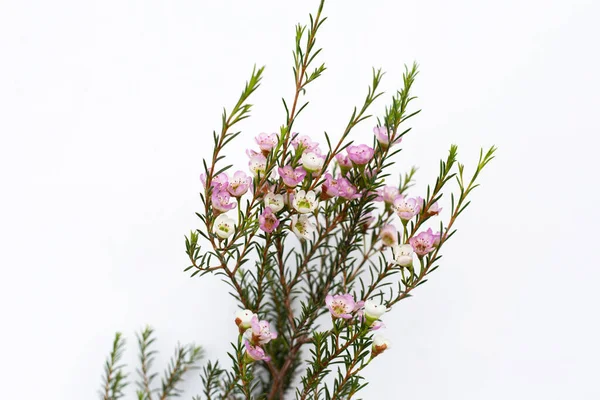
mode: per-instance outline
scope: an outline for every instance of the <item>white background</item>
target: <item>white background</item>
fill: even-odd
[[[126,361],[135,363],[134,332],[148,322],[157,329],[162,366],[176,342],[196,341],[207,347],[209,359],[223,359],[235,332],[231,319],[235,304],[218,278],[190,279],[185,273],[184,234],[198,225],[201,158],[209,154],[210,132],[219,128],[221,107],[234,104],[254,63],[267,65],[263,85],[254,97],[254,117],[243,124],[243,139],[228,152],[244,168],[244,148],[259,131],[276,131],[284,118],[280,97],[290,98],[294,87],[291,72],[294,25],[316,9],[316,1],[54,1],[4,1],[0,2],[0,199],[2,399],[94,399],[114,330],[123,330],[132,345]],[[403,64],[418,61],[422,67],[415,90],[422,113],[413,120],[414,131],[404,140],[398,168],[420,165],[418,194],[435,178],[438,160],[457,142],[462,161],[473,167],[480,146],[498,145],[498,156],[485,173],[455,237],[444,250],[444,264],[416,294],[384,318],[394,347],[368,369],[365,399],[599,399],[598,362],[600,356],[597,282],[600,277],[597,247],[599,213],[596,199],[600,93],[598,45],[600,3],[592,0],[534,1],[331,1],[325,7],[329,19],[318,38],[328,70],[307,92],[311,104],[295,128],[318,138],[325,131],[338,136],[355,105],[362,104],[373,65],[387,70],[383,85],[389,96],[399,86]],[[358,127],[353,138],[371,143],[371,121]],[[188,394],[200,392],[199,378],[187,381]],[[381,115],[386,101],[378,101],[373,111]]]

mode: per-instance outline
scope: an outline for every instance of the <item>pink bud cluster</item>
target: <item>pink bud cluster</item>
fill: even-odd
[[[358,190],[355,186],[351,184],[349,180],[340,175],[335,179],[333,177],[330,173],[325,173],[325,181],[321,187],[321,199],[326,200],[332,198],[339,197],[338,196],[347,200],[352,200],[362,197]]]
[[[380,319],[383,314],[388,311],[387,307],[374,300],[360,301],[357,302],[351,294],[340,294],[334,295],[328,294],[325,299],[325,303],[331,315],[332,319],[340,319],[348,321],[353,320],[367,324],[372,332],[386,327]],[[373,357],[379,354],[389,347],[389,341],[385,340],[385,343],[380,343],[384,340],[379,337],[375,337],[373,342],[372,355]]]
[[[242,171],[238,171],[234,173],[231,181],[226,173],[221,173],[213,177],[211,184],[214,192],[227,192],[230,196],[239,197],[246,193],[252,184],[252,180]],[[200,177],[202,183],[206,186],[206,176],[203,172]]]
[[[348,173],[353,169],[370,178],[378,172],[364,168],[375,157],[375,150],[366,144],[348,145],[344,151],[334,156],[341,172],[335,177],[324,169],[325,156],[321,152],[319,144],[306,135],[299,135],[293,132],[291,144],[295,151],[289,164],[277,166],[275,170],[269,168],[271,180],[276,172],[278,183],[268,185],[261,179],[256,194],[264,200],[264,206],[258,217],[258,225],[262,231],[269,234],[280,228],[282,217],[280,213],[286,206],[290,216],[289,229],[302,240],[310,239],[315,228],[310,216],[318,210],[318,199],[325,201],[332,199],[355,200],[361,197],[362,193],[350,180],[354,176]],[[236,171],[231,178],[224,172],[214,176],[210,183],[211,189],[210,203],[217,215],[235,209],[240,199],[252,186],[252,177],[241,171]],[[398,188],[393,186],[385,186],[378,191],[376,200],[385,202],[387,208],[394,211],[405,225],[413,218],[422,212],[423,199],[419,197],[409,197],[400,193]],[[264,177],[267,172],[267,158],[272,151],[280,146],[279,135],[275,133],[261,133],[254,138],[259,150],[247,149],[250,173],[256,177]],[[422,256],[431,250],[432,239],[424,232],[411,239],[410,243],[417,255]],[[382,227],[379,234],[384,245],[389,247],[398,246],[397,230],[391,223]],[[223,218],[215,232],[221,239],[228,237],[235,229],[233,219]],[[390,133],[386,127],[374,127],[374,133],[381,147],[390,146]],[[324,178],[318,192],[300,190],[307,187],[307,179],[319,178],[322,173]],[[441,209],[435,202],[425,213],[429,216],[440,214]],[[361,225],[365,232],[376,218],[372,216],[362,220]],[[391,145],[399,143],[402,138],[396,138]],[[201,180],[206,185],[206,177],[203,173]]]
[[[260,361],[270,361],[270,357],[266,353],[262,346],[277,338],[277,333],[271,331],[269,322],[265,320],[259,320],[258,316],[250,310],[241,310],[236,313],[235,323],[238,327],[240,334],[244,337],[245,353],[245,358],[247,362]]]
[[[376,330],[381,328],[385,325],[378,319],[387,311],[386,307],[372,300],[362,301],[355,301],[354,297],[350,294],[340,294],[334,295],[328,294],[325,299],[325,303],[333,319],[339,319],[350,320],[354,318],[360,321],[368,324],[371,330]]]
[[[269,185],[263,185],[261,194],[263,198],[264,207],[258,218],[260,229],[266,233],[271,233],[280,227],[280,218],[279,214],[286,206],[292,215],[290,229],[301,239],[309,238],[314,226],[304,214],[313,212],[318,204],[315,193],[311,191],[307,192],[297,189],[303,185],[308,174],[312,174],[321,169],[325,160],[319,148],[319,144],[306,135],[300,136],[294,133],[294,138],[291,143],[296,151],[296,156],[291,164],[276,167],[280,184]],[[267,165],[267,157],[272,150],[278,146],[279,139],[277,134],[270,134],[262,133],[254,138],[260,149],[260,153],[249,148],[246,152],[250,158],[249,166],[252,173],[256,176],[265,176]]]
[[[309,136],[305,135],[298,136],[295,132],[293,135],[292,145],[296,151],[295,159],[299,160],[305,171],[309,172],[314,175],[318,175],[324,165],[325,157],[322,153],[318,142],[314,142]]]
[[[226,173],[221,173],[213,177],[211,184],[212,189],[211,198],[211,203],[214,209],[218,212],[224,213],[235,208],[236,204],[231,202],[231,197],[238,198],[242,196],[248,191],[252,184],[252,179],[246,175],[243,171],[236,171],[230,180]],[[200,178],[203,184],[206,186],[206,174],[201,174]]]
[[[439,244],[441,237],[439,232],[435,234],[430,229],[415,236],[409,239],[409,244],[398,246],[397,230],[394,225],[389,224],[382,227],[379,233],[379,237],[384,245],[394,249],[394,257],[398,265],[405,266],[412,265],[412,256],[413,250],[420,258],[429,253]],[[422,213],[428,217],[438,215],[443,210],[436,201],[430,205],[427,210],[422,211],[426,204],[421,197],[411,197],[401,194],[398,187],[386,185],[377,191],[377,196],[375,200],[384,202],[386,209],[394,211],[399,218],[403,225],[407,225],[413,218]],[[408,250],[405,246],[410,246]]]

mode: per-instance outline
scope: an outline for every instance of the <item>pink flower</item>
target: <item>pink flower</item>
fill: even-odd
[[[305,177],[307,173],[302,167],[298,167],[294,169],[291,165],[287,165],[282,168],[280,166],[278,169],[279,174],[283,181],[285,185],[290,187],[294,187],[298,185]]]
[[[433,234],[432,230],[430,227],[427,231],[419,233],[417,236],[410,238],[409,242],[412,247],[417,255],[421,257],[427,254],[433,250],[435,246],[439,244],[440,238],[440,233]]]
[[[383,226],[380,232],[380,237],[384,245],[390,247],[397,244],[397,230],[395,226],[390,224]]]
[[[312,152],[318,149],[319,145],[317,142],[313,142],[309,136],[305,135],[300,135],[302,136],[297,136],[293,139],[291,143],[294,148],[298,151],[302,151],[307,150],[310,152]],[[296,135],[295,133],[291,135]]]
[[[230,203],[231,198],[230,194],[226,191],[222,190],[214,190],[211,196],[212,206],[217,210],[221,212],[226,212],[236,207],[236,203]]]
[[[394,202],[394,207],[396,212],[402,221],[405,222],[411,219],[420,212],[423,201],[420,197],[414,198],[409,198],[402,195],[399,195]]]
[[[211,187],[218,191],[221,190],[227,190],[228,184],[228,177],[226,173],[221,173],[215,176],[214,176],[212,180],[211,181]],[[200,176],[201,181],[205,187],[206,185],[206,174],[202,173]]]
[[[329,294],[325,297],[325,302],[333,318],[339,318],[348,319],[352,318],[351,313],[357,310],[357,305],[352,295],[348,294],[337,295],[333,296]]]
[[[352,167],[352,163],[351,161],[346,154],[338,153],[335,157],[338,164],[339,165],[342,172],[344,174],[349,171]]]
[[[260,133],[255,139],[256,142],[261,150],[262,151],[267,153],[272,150],[272,148],[276,146],[278,142],[278,137],[276,133],[269,134],[265,133]]]
[[[393,205],[397,197],[400,195],[398,187],[387,185],[377,191],[378,196],[376,200],[379,201],[383,201],[388,204]]]
[[[258,345],[264,345],[272,340],[277,338],[277,333],[270,331],[270,327],[269,322],[265,320],[259,321],[258,316],[254,315],[251,321],[251,328],[246,331],[245,336],[249,339],[251,343]]]
[[[358,192],[357,188],[350,183],[346,178],[339,176],[337,180],[337,187],[339,196],[344,198],[348,200],[352,200],[360,198],[362,196]]]
[[[321,197],[324,199],[328,199],[332,197],[339,196],[348,200],[352,200],[362,197],[358,190],[355,186],[351,184],[349,180],[339,175],[337,179],[333,179],[332,175],[328,172],[325,176],[325,181],[322,185],[321,190],[322,188]]]
[[[325,180],[321,187],[321,198],[325,200],[339,195],[338,185],[338,181],[333,179],[333,176],[329,173],[325,173]]]
[[[346,150],[348,154],[348,158],[356,165],[366,165],[373,157],[374,153],[374,149],[364,144],[355,146],[353,145],[347,147]]]
[[[228,184],[227,189],[230,194],[235,197],[240,197],[248,191],[252,182],[252,178],[242,171],[236,171],[231,180]]]
[[[377,140],[382,146],[382,147],[386,148],[388,147],[390,142],[391,136],[393,134],[390,130],[388,134],[388,129],[384,126],[377,126],[373,128],[373,131],[375,135]],[[400,143],[402,139],[402,137],[397,137],[392,144],[392,145]]]
[[[439,215],[439,214],[442,210],[442,209],[436,201],[433,205],[431,205],[427,211],[427,214],[430,216]]]
[[[247,341],[245,341],[246,359],[248,362],[259,361],[270,361],[270,357],[266,355],[266,352],[261,347],[252,345]]]
[[[259,217],[260,229],[268,233],[273,232],[279,226],[280,222],[276,216],[272,211],[270,207],[265,207],[264,211]]]

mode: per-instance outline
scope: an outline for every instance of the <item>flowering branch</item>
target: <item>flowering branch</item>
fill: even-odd
[[[421,111],[413,109],[413,86],[418,73],[417,63],[405,68],[400,89],[393,94],[377,119],[370,142],[360,143],[350,136],[370,117],[376,101],[384,94],[379,89],[384,72],[374,68],[364,104],[355,108],[336,142],[324,131],[325,147],[308,135],[293,132],[296,120],[309,104],[303,100],[307,86],[321,76],[326,69],[323,63],[313,66],[322,49],[316,46],[317,35],[324,21],[322,0],[309,24],[296,26],[294,56],[294,93],[290,105],[283,99],[286,120],[276,133],[259,133],[254,139],[256,146],[247,149],[248,169],[231,172],[233,165],[227,163],[227,146],[242,134],[237,125],[251,115],[250,96],[259,88],[264,68],[255,68],[231,111],[223,110],[220,131],[213,131],[213,155],[203,161],[200,226],[184,238],[191,276],[219,275],[230,289],[240,308],[234,318],[237,330],[231,329],[230,368],[211,361],[202,369],[203,399],[281,399],[294,392],[297,399],[352,399],[367,383],[360,373],[392,344],[379,333],[385,328],[382,317],[427,280],[427,276],[439,267],[441,247],[456,233],[455,222],[470,203],[470,194],[477,186],[480,173],[494,157],[496,147],[480,153],[478,165],[470,179],[465,177],[465,166],[458,161],[458,146],[452,145],[446,158],[440,161],[438,177],[422,196],[410,196],[416,171],[414,167],[401,176],[397,185],[389,184],[391,168],[401,154],[403,137],[412,131],[408,122]],[[180,383],[187,372],[194,370],[203,350],[195,345],[178,346],[159,387],[153,389],[154,333],[149,326],[138,335],[139,357],[137,400],[165,400],[181,395]],[[106,366],[100,397],[105,400],[121,399],[127,383],[123,365],[119,364],[124,350],[124,339],[117,333]],[[446,222],[440,215],[449,190],[450,215]],[[331,384],[325,380],[337,365]],[[318,322],[327,313],[332,323]],[[454,183],[459,187],[456,195],[449,189]],[[301,371],[300,386],[292,387]]]
[[[467,199],[468,195],[479,185],[475,183],[477,178],[483,169],[494,157],[497,148],[493,146],[484,154],[481,149],[477,168],[469,182],[465,186],[464,175],[463,177],[464,167],[462,164],[458,164],[459,174],[456,179],[459,186],[460,194],[456,203],[454,194],[451,195],[451,204],[452,214],[448,226],[444,229],[442,224],[441,230],[445,233],[441,236],[439,244],[433,253],[426,258],[425,264],[417,278],[413,280],[413,283],[407,286],[405,290],[401,292],[387,303],[390,307],[402,299],[410,296],[409,291],[426,282],[424,277],[439,267],[439,265],[432,267],[441,257],[437,255],[443,244],[448,240],[456,233],[456,229],[452,229],[455,222],[458,217],[471,203]]]

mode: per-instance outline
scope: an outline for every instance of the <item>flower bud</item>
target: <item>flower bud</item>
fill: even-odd
[[[270,361],[270,358],[262,348],[257,345],[255,346],[251,345],[247,340],[244,344],[246,352],[245,350],[244,360],[249,363],[256,361]]]
[[[367,324],[370,326],[382,316],[387,310],[386,306],[377,302],[373,300],[367,300],[364,304],[364,316]]]
[[[390,145],[390,141],[393,134],[393,130],[389,130],[384,126],[376,126],[373,130],[377,140],[380,144],[382,148],[387,149]],[[397,137],[391,144],[392,145],[396,144],[401,142],[402,137]]]
[[[246,309],[244,310],[240,310],[236,312],[235,317],[235,322],[239,329],[240,333],[244,333],[247,329],[251,328],[252,319],[256,315],[250,310]]]
[[[412,266],[413,262],[413,247],[409,244],[403,244],[405,245],[397,246],[399,245],[393,247],[394,260],[396,264],[403,267],[407,267]]]
[[[314,152],[303,152],[301,157],[302,165],[305,170],[309,172],[316,172],[321,170],[324,164],[324,160],[322,156]]]
[[[351,161],[346,154],[338,153],[335,157],[336,160],[340,168],[342,175],[346,175],[346,174],[352,167],[352,163]]]
[[[372,350],[371,357],[375,357],[391,347],[391,342],[382,336],[380,335],[376,335],[373,337]]]

